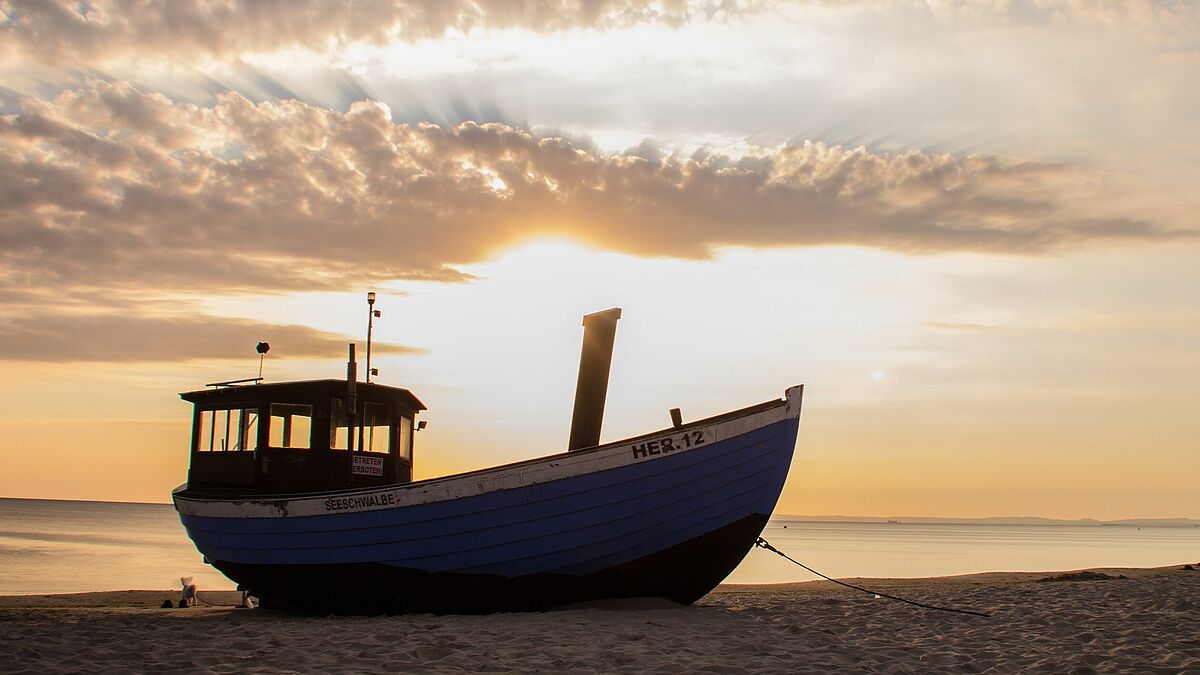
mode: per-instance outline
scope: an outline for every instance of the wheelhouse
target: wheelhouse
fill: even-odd
[[[359,381],[349,388],[346,379],[222,386],[179,394],[194,406],[188,492],[275,494],[313,492],[411,482],[412,478],[414,417],[426,408],[409,390]]]

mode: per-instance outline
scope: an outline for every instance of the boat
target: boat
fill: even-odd
[[[706,595],[740,563],[762,532],[784,486],[797,438],[803,385],[789,387],[782,397],[708,418],[684,422],[679,409],[670,409],[671,426],[615,441],[599,443],[616,324],[620,308],[584,316],[584,337],[570,438],[565,452],[440,478],[413,481],[414,437],[425,424],[414,420],[426,407],[407,389],[371,382],[358,380],[354,345],[350,343],[346,378],[268,383],[260,379],[224,382],[179,395],[194,406],[188,480],[171,492],[184,529],[205,560],[266,607],[353,614],[424,612],[443,614],[528,611],[627,598],[660,598],[687,605]]]

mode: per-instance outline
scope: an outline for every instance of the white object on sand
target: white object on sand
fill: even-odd
[[[180,577],[182,588],[181,597],[179,603],[179,607],[188,607],[194,605],[196,601],[196,585],[193,581],[193,577]]]

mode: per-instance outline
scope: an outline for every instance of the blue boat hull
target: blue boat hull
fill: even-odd
[[[644,557],[584,575],[538,573],[515,577],[457,572],[431,572],[376,563],[309,565],[261,565],[215,562],[214,566],[262,599],[263,606],[325,612],[360,614],[399,613],[471,614],[505,611],[539,611],[576,603],[625,598],[657,597],[688,605],[707,594],[737,566],[763,529],[769,516],[756,514],[701,536]]]
[[[596,470],[461,496],[427,497],[391,507],[387,501],[431,493],[443,483],[449,492],[484,481],[469,475],[404,487],[399,496],[340,494],[307,497],[305,505],[320,500],[326,513],[296,516],[294,503],[275,505],[280,513],[235,512],[223,517],[217,504],[186,503],[186,493],[175,496],[184,527],[206,559],[238,584],[273,605],[336,612],[477,612],[532,610],[605,598],[660,597],[687,604],[705,595],[738,565],[764,527],[786,480],[798,429],[798,395],[795,416],[779,413],[760,426],[720,436],[721,425],[706,427],[712,442],[675,453],[638,456],[636,441],[556,456],[497,471],[518,477],[596,455]]]

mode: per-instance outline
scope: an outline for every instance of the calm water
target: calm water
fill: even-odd
[[[1058,525],[819,523],[772,520],[762,534],[773,546],[810,567],[832,577],[923,577],[995,571],[1050,571],[1109,566],[1152,567],[1200,561],[1200,527],[1154,527]],[[726,581],[730,583],[773,583],[817,578],[773,554],[756,548]]]
[[[179,589],[179,577],[192,576],[200,589],[232,589],[235,585],[201,561],[200,556],[187,537],[171,505],[0,499],[0,595],[134,589]]]
[[[989,571],[1040,571],[1102,566],[1155,566],[1200,561],[1200,527],[1135,527],[882,524],[864,523],[809,523],[773,520],[763,536],[789,555],[831,576],[913,577]],[[156,505],[0,499],[0,595],[108,590],[177,588],[179,576],[193,576],[200,590],[232,589],[235,585],[204,564],[183,531],[171,505]],[[762,583],[807,580],[813,576],[766,551],[754,550],[727,581],[734,583]]]

